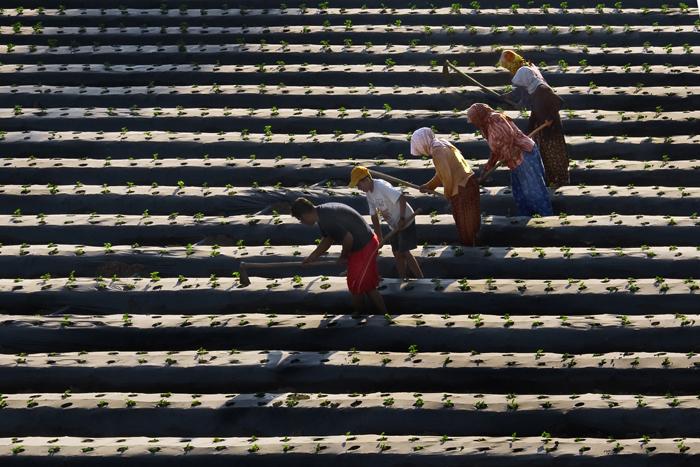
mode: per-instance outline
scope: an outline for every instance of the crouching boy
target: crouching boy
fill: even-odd
[[[291,212],[293,216],[305,225],[311,226],[318,224],[322,237],[318,247],[302,262],[307,263],[315,262],[335,243],[343,245],[339,263],[347,263],[347,284],[352,297],[353,307],[356,314],[362,313],[365,297],[369,298],[381,314],[387,313],[383,299],[377,288],[379,281],[376,258],[379,241],[360,214],[349,206],[341,203],[326,203],[316,206],[307,199],[302,197],[295,200],[292,205]]]

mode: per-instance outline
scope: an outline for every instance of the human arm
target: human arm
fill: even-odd
[[[373,228],[374,231],[377,236],[378,240],[381,242],[383,236],[382,235],[382,231],[380,222],[378,214],[375,212],[371,217]]]
[[[529,95],[526,89],[520,86],[514,86],[512,91],[508,93],[503,94],[504,99],[518,109],[524,109],[529,107],[530,102]]]
[[[442,186],[442,181],[438,173],[436,172],[434,176],[427,182],[424,184],[420,186],[420,191],[425,193],[431,190],[435,190],[435,188]]]
[[[302,262],[303,264],[307,264],[315,262],[328,250],[333,243],[332,237],[324,236],[321,240],[316,249],[306,258]]]
[[[477,183],[482,184],[490,177],[491,173],[497,169],[498,167],[502,165],[501,161],[499,160],[493,164],[488,167],[486,167],[487,163],[483,169],[478,176]]]
[[[343,263],[347,261],[349,255],[352,249],[354,238],[350,232],[346,232],[342,242],[342,248],[340,257],[338,261],[339,263]]]
[[[478,181],[480,184],[484,182],[490,173],[499,165],[500,165],[500,161],[498,157],[495,153],[491,152],[488,160],[482,167],[480,171]]]
[[[450,160],[454,158],[453,152],[451,147],[438,147],[433,148],[432,157],[433,164],[436,171],[434,177],[423,186],[426,190],[433,190],[439,186],[446,187],[452,186],[451,179]]]
[[[484,181],[488,173],[494,169],[502,160],[501,153],[510,145],[512,145],[515,137],[515,131],[504,117],[499,116],[490,120],[488,132],[488,142],[490,150],[490,155],[488,160],[480,172],[479,179],[480,183]]]
[[[397,230],[401,230],[405,227],[406,223],[405,215],[406,211],[407,202],[406,201],[405,195],[402,194],[399,199],[399,219],[397,223]]]
[[[380,241],[381,241],[382,237],[382,233],[380,219],[379,220],[378,210],[372,199],[372,197],[368,196],[367,199],[369,209],[369,213],[371,217],[373,229]],[[375,190],[377,189],[376,187],[379,186],[379,182],[375,182]]]

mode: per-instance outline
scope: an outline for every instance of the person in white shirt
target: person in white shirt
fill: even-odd
[[[368,168],[361,166],[356,166],[351,173],[350,187],[356,187],[365,192],[374,231],[381,242],[383,235],[379,214],[386,221],[392,231],[399,230],[397,234],[392,237],[391,241],[392,251],[396,260],[396,265],[399,277],[403,280],[407,280],[409,271],[417,278],[423,278],[423,273],[411,250],[417,247],[417,237],[415,219],[407,220],[414,212],[401,190],[394,187],[386,181],[372,178]]]
[[[562,103],[561,99],[547,83],[537,66],[529,62],[512,50],[504,50],[501,55],[498,65],[508,70],[512,76],[513,91],[504,95],[521,107],[529,109],[531,112],[528,124],[528,134],[550,119],[552,124],[541,131],[533,138],[539,147],[545,170],[547,185],[557,188],[570,182],[568,169],[569,158],[559,113]]]

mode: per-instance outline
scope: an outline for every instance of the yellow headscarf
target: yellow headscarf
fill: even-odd
[[[512,50],[504,50],[501,55],[497,66],[500,66],[508,70],[513,76],[521,66],[522,67],[526,62],[524,58]]]

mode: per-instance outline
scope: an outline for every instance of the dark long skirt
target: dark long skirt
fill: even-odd
[[[559,113],[562,101],[549,86],[539,86],[531,96],[531,112],[529,123],[528,133],[532,131],[547,120],[552,120],[553,124],[539,132],[533,138],[539,148],[545,171],[547,184],[552,187],[558,187],[569,184],[569,159]]]
[[[475,246],[477,235],[480,229],[481,222],[480,199],[479,187],[477,177],[472,175],[467,182],[465,186],[460,186],[456,195],[448,198],[452,207],[453,215],[461,243],[467,246]]]

